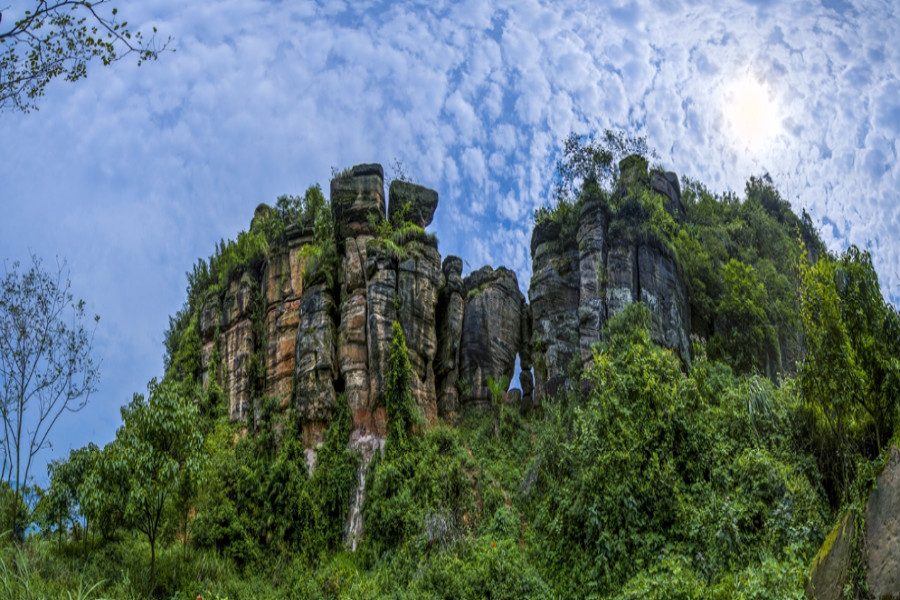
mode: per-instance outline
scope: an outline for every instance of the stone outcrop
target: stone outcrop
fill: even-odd
[[[299,305],[298,314],[298,326],[295,332],[294,349],[295,354],[293,380],[293,393],[294,405],[302,419],[308,422],[321,422],[330,420],[336,400],[334,384],[337,374],[337,363],[335,353],[336,332],[334,322],[336,307],[330,290],[323,283],[305,289]]]
[[[475,271],[464,279],[465,305],[459,355],[460,375],[470,393],[461,400],[482,404],[491,402],[491,395],[488,385],[489,377],[498,382],[505,378],[508,387],[514,373],[516,359],[527,340],[523,338],[524,327],[523,323],[527,318],[526,304],[514,272],[503,267],[496,269],[486,266]]]
[[[435,422],[437,418],[436,378],[433,364],[437,349],[436,312],[440,290],[445,283],[441,265],[441,258],[436,248],[422,242],[413,242],[409,249],[407,259],[399,261],[397,278],[398,316],[405,335],[413,375],[411,381],[413,397],[428,422]]]
[[[529,293],[533,324],[532,342],[536,397],[541,398],[560,385],[566,380],[569,364],[579,353],[578,309],[581,280],[577,246],[571,232],[564,232],[560,224],[552,221],[546,221],[536,225],[532,236],[531,251],[533,270]]]
[[[361,527],[360,512],[367,461],[382,447],[386,432],[385,397],[393,323],[399,322],[405,335],[411,369],[411,392],[427,424],[441,417],[453,421],[463,405],[489,405],[492,399],[488,381],[510,381],[519,367],[518,390],[504,389],[501,397],[525,410],[567,385],[572,367],[587,367],[607,320],[633,302],[645,302],[652,314],[651,338],[687,355],[688,306],[685,287],[674,260],[659,246],[616,228],[603,201],[585,199],[578,214],[536,224],[531,241],[533,270],[527,303],[514,271],[485,266],[462,278],[463,260],[452,255],[442,261],[435,238],[423,231],[433,220],[438,203],[438,192],[406,181],[391,182],[386,204],[382,166],[368,163],[340,173],[330,183],[333,241],[334,273],[321,270],[330,262],[316,262],[315,273],[308,273],[306,262],[324,255],[321,244],[312,248],[313,232],[292,222],[264,260],[233,274],[226,287],[206,299],[199,316],[203,385],[218,385],[232,420],[245,422],[260,414],[261,399],[267,397],[283,410],[292,407],[300,421],[309,469],[339,402],[346,402],[351,411],[351,445],[365,456],[358,473],[358,489],[348,523],[347,543],[353,548]],[[646,161],[632,157],[622,162],[619,194],[628,194],[631,186],[643,186],[663,196],[666,209],[677,219],[684,213],[677,177],[671,173],[647,173]],[[250,232],[268,223],[274,212],[267,205],[258,206]]]
[[[450,256],[442,263],[435,239],[422,231],[432,222],[438,203],[438,192],[409,182],[392,181],[386,203],[382,166],[371,164],[352,167],[330,181],[331,209],[338,265],[328,278],[316,277],[305,283],[304,247],[312,242],[312,232],[290,223],[272,255],[253,272],[237,273],[218,297],[207,299],[200,316],[202,374],[207,386],[213,373],[223,392],[231,419],[246,420],[253,413],[255,396],[275,398],[283,410],[292,405],[304,424],[305,441],[314,445],[327,427],[339,397],[351,408],[353,431],[378,437],[386,433],[384,397],[393,322],[401,323],[409,352],[412,394],[428,423],[440,417],[452,419],[464,403],[484,404],[490,402],[489,380],[513,379],[518,361],[522,408],[568,384],[571,368],[587,366],[607,320],[632,302],[644,302],[652,312],[651,338],[687,355],[688,306],[685,287],[673,258],[658,245],[622,232],[600,200],[583,200],[579,214],[536,224],[531,243],[533,270],[527,303],[514,272],[504,268],[483,267],[462,279],[463,260]],[[662,195],[667,209],[678,218],[684,212],[677,178],[673,173],[647,172],[647,163],[631,156],[622,162],[619,194],[629,194],[629,186],[642,186]],[[259,205],[253,220],[263,222],[272,214],[270,207]]]
[[[382,166],[377,164],[363,164],[354,167],[348,171],[332,179],[330,188],[332,213],[334,218],[335,236],[338,241],[357,238],[362,235],[372,234],[369,219],[374,217],[377,221],[384,218],[385,208]]]
[[[302,265],[300,264],[299,251],[303,244],[310,242],[309,235],[304,235],[296,225],[286,233],[285,249],[276,255],[267,263],[264,271],[262,296],[265,302],[266,360],[265,394],[281,399],[282,410],[286,408],[293,394],[293,383],[295,367],[295,339],[300,323],[300,307],[303,291]]]
[[[465,307],[465,287],[461,276],[463,264],[461,257],[449,256],[443,262],[442,269],[444,285],[439,296],[436,317],[437,351],[434,363],[434,368],[437,385],[437,407],[439,416],[452,419],[459,408],[459,394],[457,386],[459,378],[459,350],[462,332]]]
[[[370,387],[368,325],[369,303],[367,297],[368,289],[367,270],[368,258],[367,249],[376,227],[385,217],[383,171],[381,165],[360,165],[331,180],[331,207],[334,220],[335,239],[342,258],[340,275],[340,312],[337,345],[339,377],[343,382],[343,390],[353,416],[354,426],[369,431],[384,432],[384,410],[372,402]]]
[[[854,546],[861,553],[859,559],[865,573],[870,597],[880,600],[900,600],[900,450],[895,446],[891,446],[888,463],[876,479],[874,488],[869,494],[863,515],[865,537],[859,541],[856,520],[848,511],[827,539],[813,561],[806,587],[806,596],[812,600],[836,600],[844,597],[843,590],[850,583],[851,567],[854,563]]]
[[[228,414],[232,420],[245,420],[249,415],[252,407],[250,395],[251,385],[251,362],[255,347],[253,327],[250,318],[251,304],[254,300],[251,278],[245,274],[239,280],[231,281],[222,303],[222,330],[218,342],[223,360],[222,368],[223,378],[222,385],[228,401]]]
[[[557,391],[568,382],[569,369],[575,359],[582,368],[590,364],[592,347],[601,337],[604,324],[631,303],[639,301],[647,305],[652,315],[650,336],[654,341],[677,351],[687,364],[689,360],[688,336],[690,320],[687,290],[674,258],[661,245],[633,232],[627,225],[612,219],[600,198],[585,197],[582,201],[578,219],[549,219],[536,224],[532,235],[531,248],[533,272],[529,293],[533,322],[532,344],[534,353],[535,395],[540,398]],[[648,178],[646,161],[638,157],[628,157],[620,163],[621,178],[616,194],[621,198],[644,185],[665,196],[663,204],[675,218],[681,218],[683,211],[677,177],[672,173],[655,173]]]

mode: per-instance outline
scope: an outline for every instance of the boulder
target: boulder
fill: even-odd
[[[393,179],[389,187],[388,218],[393,221],[398,212],[402,218],[423,228],[428,226],[432,221],[438,202],[438,195],[436,191],[413,183]]]
[[[867,579],[870,592],[877,600],[900,600],[900,451],[896,446],[892,446],[888,463],[876,481],[876,488],[870,493],[866,508],[866,547],[868,572]]]
[[[813,600],[840,600],[844,598],[843,591],[844,587],[850,580],[850,557],[853,538],[855,534],[854,520],[848,512],[827,537],[822,549],[814,559],[805,590],[807,597]]]
[[[880,600],[900,600],[900,451],[895,445],[889,449],[888,462],[876,479],[874,488],[869,494],[863,515],[865,532],[861,561],[870,597]],[[848,510],[827,538],[812,563],[805,591],[809,600],[838,600],[844,597],[843,590],[851,581],[851,570],[854,562],[853,551],[857,533],[855,520]]]

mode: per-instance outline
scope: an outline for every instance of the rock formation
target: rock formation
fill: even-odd
[[[651,337],[687,356],[688,298],[675,261],[659,245],[617,232],[602,202],[585,199],[567,222],[545,221],[535,226],[531,244],[533,271],[527,303],[515,273],[506,268],[483,267],[462,278],[463,260],[452,255],[441,261],[435,237],[423,231],[432,221],[438,202],[437,192],[409,182],[392,181],[386,202],[381,165],[359,165],[336,176],[330,186],[336,264],[315,262],[314,232],[291,222],[262,264],[247,265],[231,275],[226,287],[209,293],[199,316],[202,384],[219,386],[231,420],[246,421],[259,416],[263,399],[282,410],[292,407],[301,423],[308,465],[315,465],[315,453],[340,401],[351,408],[351,446],[364,457],[357,474],[359,485],[347,527],[348,545],[353,546],[362,526],[359,518],[366,464],[383,445],[386,430],[384,397],[393,322],[399,322],[405,335],[412,371],[411,392],[427,424],[441,417],[452,421],[463,405],[488,406],[492,399],[489,381],[504,382],[503,398],[526,409],[568,383],[572,367],[583,368],[591,359],[591,346],[601,339],[603,324],[630,302],[643,301],[653,313]],[[625,159],[622,180],[666,196],[666,208],[678,219],[683,212],[677,178],[671,173],[647,175],[645,161]],[[507,391],[518,364],[520,390]],[[269,217],[271,209],[261,204],[253,219]],[[629,193],[626,185],[615,193]]]
[[[866,575],[866,582],[870,596],[879,600],[900,600],[900,451],[895,445],[889,449],[889,462],[876,480],[874,489],[870,492],[862,517],[864,532],[863,544],[858,543],[857,521],[848,511],[829,536],[813,562],[806,588],[806,596],[812,600],[827,600],[844,598],[844,587],[850,583],[851,571],[857,558]],[[859,557],[852,556],[855,548],[861,553]]]
[[[677,351],[685,362],[689,361],[688,338],[690,319],[687,290],[674,257],[653,240],[634,234],[619,220],[609,218],[602,200],[588,196],[582,199],[577,220],[548,219],[536,224],[532,235],[531,248],[533,271],[529,293],[533,322],[532,344],[534,353],[535,395],[540,398],[558,391],[569,379],[570,366],[586,367],[590,363],[593,343],[599,341],[604,323],[623,310],[627,304],[639,301],[649,306],[652,316],[651,339]],[[628,157],[620,163],[620,185],[615,194],[621,197],[648,184],[646,161],[637,157]],[[676,219],[684,213],[677,178],[673,173],[655,173],[649,183],[653,192],[666,194],[664,205]]]
[[[340,397],[350,406],[354,433],[379,437],[385,434],[384,390],[393,321],[400,321],[406,338],[413,375],[411,383],[414,398],[427,422],[443,417],[451,420],[464,403],[487,404],[492,399],[487,381],[508,381],[514,377],[518,358],[522,407],[556,391],[568,382],[572,366],[582,368],[591,361],[591,346],[599,341],[604,323],[631,302],[642,301],[652,310],[652,339],[680,351],[687,361],[688,306],[685,287],[673,258],[658,244],[623,233],[602,202],[586,198],[580,203],[580,213],[564,222],[547,220],[535,226],[531,244],[533,271],[527,303],[514,272],[504,268],[481,267],[462,279],[463,260],[449,255],[442,263],[435,239],[425,232],[438,205],[437,192],[405,181],[392,181],[386,206],[382,166],[361,164],[336,176],[330,186],[334,239],[339,264],[328,277],[307,276],[303,247],[314,242],[312,232],[290,224],[277,251],[254,270],[235,274],[225,290],[207,300],[200,316],[203,382],[208,386],[211,373],[223,391],[232,420],[247,420],[259,407],[252,405],[257,397],[270,396],[283,410],[292,405],[303,423],[304,441],[311,448],[319,443]],[[677,177],[669,172],[647,175],[646,162],[630,157],[621,163],[623,185],[615,193],[628,194],[628,186],[642,186],[666,197],[665,206],[677,218],[683,213]],[[271,209],[261,204],[255,218],[264,217]]]
[[[486,266],[475,271],[464,279],[465,305],[459,355],[460,375],[468,392],[461,400],[490,405],[491,395],[488,386],[489,377],[497,382],[505,379],[507,389],[514,373],[516,358],[527,342],[523,337],[523,323],[527,315],[525,298],[520,290],[515,273],[503,267],[496,269]]]
[[[442,269],[444,284],[440,294],[436,313],[437,345],[437,352],[434,363],[434,368],[437,384],[437,407],[440,416],[453,419],[459,407],[459,393],[457,385],[459,378],[459,352],[465,308],[465,287],[461,276],[463,264],[461,257],[449,256],[443,262]]]

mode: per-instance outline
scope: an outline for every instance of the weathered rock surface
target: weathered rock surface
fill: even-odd
[[[603,328],[608,319],[622,312],[629,303],[640,301],[647,305],[652,313],[651,339],[675,350],[689,362],[688,334],[690,325],[689,305],[686,287],[674,259],[659,246],[634,234],[633,229],[610,218],[600,199],[585,198],[576,225],[548,220],[534,226],[531,245],[533,274],[529,291],[530,307],[533,315],[532,336],[535,372],[535,397],[539,399],[560,389],[566,383],[570,362],[577,357],[585,369],[592,361],[592,346],[601,339]],[[648,181],[646,160],[639,157],[628,157],[620,162],[621,179],[615,194],[620,197],[633,191],[631,186],[652,186],[653,190],[666,195],[665,206],[679,217],[683,211],[677,177],[672,173],[655,173]]]
[[[376,223],[384,219],[385,213],[383,170],[379,164],[356,165],[346,173],[332,179],[330,188],[331,196],[331,207],[334,220],[335,237],[339,243],[345,239],[373,233],[368,219],[374,219]]]
[[[436,314],[437,351],[434,362],[434,368],[437,385],[437,407],[439,416],[452,419],[458,409],[459,397],[457,386],[459,375],[459,350],[462,332],[465,304],[464,298],[465,292],[463,281],[461,276],[463,263],[459,257],[449,256],[444,259],[442,267],[444,282],[439,298]]]
[[[591,346],[600,340],[602,328],[607,314],[606,295],[607,272],[605,263],[607,250],[606,239],[607,221],[599,201],[586,200],[582,206],[576,240],[578,246],[580,285],[579,289],[578,320],[579,342],[582,362],[586,368],[592,360]]]
[[[685,208],[681,196],[680,184],[677,175],[672,172],[668,172],[654,171],[651,175],[650,185],[652,190],[665,196],[668,201],[664,203],[665,209],[677,220],[684,218]]]
[[[558,223],[547,221],[536,225],[532,236],[531,249],[533,272],[529,289],[529,297],[532,315],[532,345],[534,369],[534,392],[537,399],[544,397],[551,381],[554,387],[566,379],[569,363],[579,352],[579,321],[578,310],[581,281],[577,243],[570,232],[563,232]]]
[[[330,420],[336,401],[334,383],[337,373],[337,364],[335,354],[335,337],[334,315],[336,308],[331,293],[323,283],[304,290],[298,309],[298,324],[295,334],[295,351],[293,389],[294,406],[304,421],[319,422]]]
[[[376,225],[385,218],[383,171],[380,165],[359,165],[331,181],[331,205],[334,222],[335,239],[342,254],[342,263],[340,275],[340,311],[337,348],[339,374],[346,400],[350,406],[355,428],[383,434],[385,430],[384,411],[372,403],[369,363],[368,314],[367,249]]]
[[[436,381],[433,364],[437,349],[436,312],[439,294],[444,282],[441,266],[441,258],[436,248],[417,242],[409,250],[408,258],[399,262],[397,276],[398,316],[405,335],[413,375],[411,383],[413,397],[429,423],[437,420]]]
[[[397,261],[387,252],[374,243],[369,252],[367,262],[367,273],[368,285],[367,289],[368,351],[370,372],[369,376],[371,408],[384,405],[384,395],[389,366],[389,356],[392,337],[392,324],[398,319],[397,308]]]
[[[201,340],[201,377],[204,388],[209,386],[211,365],[215,352],[215,348],[218,342],[218,332],[221,321],[221,306],[218,299],[210,299],[205,302],[201,311],[199,320]],[[221,371],[216,364],[215,369],[217,379],[216,383],[221,386]]]
[[[431,223],[438,204],[438,195],[436,191],[413,183],[397,180],[393,180],[389,187],[388,217],[393,221],[397,212],[402,212],[405,220],[424,228]]]
[[[608,317],[612,317],[620,313],[627,305],[639,299],[639,286],[637,256],[636,247],[629,242],[615,240],[610,245],[606,261],[607,267],[606,277],[607,281],[607,303]]]
[[[900,600],[900,451],[895,445],[889,449],[889,461],[876,480],[874,489],[870,492],[864,512],[865,536],[861,557],[870,596],[878,600]],[[852,551],[857,533],[853,516],[848,512],[828,537],[812,563],[806,589],[806,596],[812,600],[837,600],[843,597],[843,589],[850,581],[851,566],[854,561]]]
[[[639,277],[638,286],[641,301],[650,308],[652,317],[650,336],[654,341],[679,352],[686,364],[690,362],[688,334],[690,327],[690,310],[686,286],[678,271],[674,259],[654,246],[641,245],[637,252]]]
[[[303,243],[309,240],[309,236],[301,236],[299,231],[295,229],[288,238],[285,251],[273,257],[266,266],[263,277],[263,298],[266,304],[265,320],[266,340],[266,379],[265,390],[266,394],[280,399],[282,409],[287,408],[293,395],[293,382],[295,367],[295,343],[300,320],[299,312],[303,290],[302,266],[299,259],[298,252]]]
[[[225,325],[218,341],[223,363],[223,386],[228,402],[228,413],[232,420],[246,420],[251,408],[250,388],[250,363],[255,347],[252,323],[250,319],[250,310],[253,299],[252,280],[245,274],[237,281],[232,281],[222,303],[222,316]]]
[[[876,488],[870,494],[867,505],[866,528],[866,547],[868,567],[868,583],[870,592],[879,600],[900,600],[900,450],[896,447],[890,447],[890,461],[876,481]]]
[[[525,299],[520,290],[515,273],[503,267],[496,269],[485,266],[466,277],[464,283],[466,294],[462,333],[460,345],[460,375],[471,392],[471,396],[462,398],[463,402],[485,403],[490,402],[491,396],[488,387],[488,376],[499,382],[504,376],[509,383],[514,373],[516,357],[526,340],[522,339],[522,322],[526,317]]]
[[[815,558],[806,589],[806,594],[808,598],[816,600],[840,600],[844,598],[843,591],[844,587],[850,581],[850,558],[852,543],[855,533],[855,527],[853,517],[848,513],[828,536],[822,549],[827,549]]]
[[[428,420],[456,415],[462,401],[488,402],[487,380],[513,376],[518,355],[523,407],[565,386],[573,359],[588,366],[605,322],[633,301],[645,302],[653,313],[651,337],[687,356],[688,307],[686,290],[673,259],[652,244],[621,235],[611,238],[608,212],[599,201],[584,201],[576,223],[541,222],[534,229],[531,245],[533,272],[527,305],[512,271],[485,267],[462,279],[462,259],[449,256],[443,264],[434,242],[425,237],[389,244],[376,238],[379,222],[386,218],[383,170],[379,165],[358,165],[331,180],[331,208],[340,263],[333,290],[320,283],[305,290],[298,250],[311,241],[311,233],[291,224],[286,233],[286,248],[271,258],[260,272],[235,278],[220,298],[208,301],[200,316],[202,370],[206,386],[213,371],[223,388],[232,419],[247,419],[253,389],[280,399],[283,408],[292,401],[303,421],[318,432],[327,424],[339,392],[352,410],[354,429],[377,435],[385,434],[383,397],[393,321],[399,321],[405,333],[413,375],[411,385],[414,398]],[[431,223],[439,200],[436,191],[403,181],[393,181],[388,196],[390,216],[424,227]],[[647,172],[647,162],[632,156],[620,162],[622,188],[616,193],[628,193],[627,185],[641,185],[665,196],[666,207],[679,216],[683,210],[677,176],[673,173]],[[251,381],[250,365],[264,360],[264,379]],[[271,208],[260,206],[254,218],[263,218]],[[216,369],[209,363],[218,355]]]

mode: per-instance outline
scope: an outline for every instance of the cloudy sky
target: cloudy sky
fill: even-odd
[[[121,405],[162,371],[163,331],[184,300],[185,272],[218,241],[247,228],[255,206],[320,182],[326,190],[332,170],[363,162],[400,163],[412,179],[439,191],[440,203],[433,226],[443,254],[461,255],[471,270],[485,264],[515,268],[524,290],[530,277],[529,246],[532,210],[546,201],[554,163],[565,135],[614,128],[646,137],[666,168],[701,181],[714,191],[741,191],[748,176],[768,172],[796,210],[807,209],[832,250],[854,243],[872,249],[882,285],[895,301],[900,295],[900,0],[728,1],[712,3],[672,0],[613,3],[536,0],[445,2],[285,2],[270,0],[144,0],[115,2],[131,26],[173,37],[174,51],[138,68],[128,59],[106,69],[94,64],[85,81],[50,85],[37,113],[0,113],[0,260],[26,259],[31,251],[49,261],[67,258],[75,291],[101,318],[95,351],[103,359],[101,387],[86,410],[60,424],[52,457],[93,440],[101,445],[113,438]],[[32,2],[6,0],[2,30]]]

